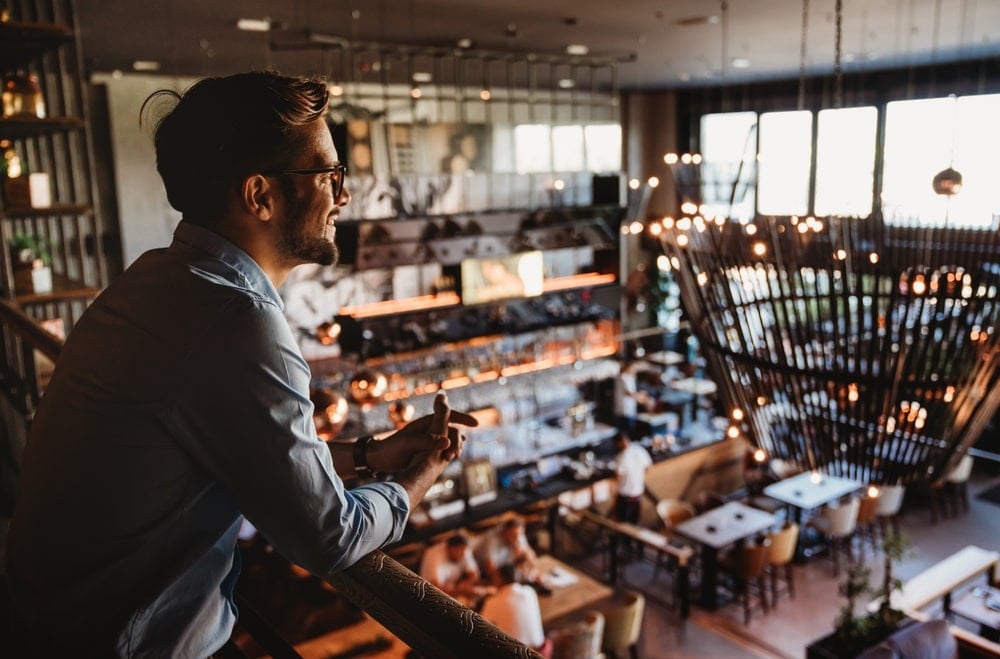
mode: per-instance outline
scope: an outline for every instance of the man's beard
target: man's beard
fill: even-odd
[[[325,235],[315,235],[307,232],[306,221],[306,204],[299,198],[286,194],[286,199],[290,200],[280,235],[282,253],[306,263],[313,263],[325,266],[335,265],[339,259],[339,251],[334,241],[327,240]]]

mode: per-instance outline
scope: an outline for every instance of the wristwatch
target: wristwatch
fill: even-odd
[[[368,452],[369,444],[376,439],[372,435],[365,435],[357,439],[354,444],[352,450],[355,475],[359,477],[369,478],[375,475],[368,461]]]

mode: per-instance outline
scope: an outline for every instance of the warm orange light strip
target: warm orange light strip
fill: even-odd
[[[341,307],[340,314],[357,318],[364,318],[438,308],[458,305],[460,300],[457,294],[453,292],[446,292],[435,295],[428,295],[396,300],[390,300],[354,306]]]
[[[543,292],[550,292],[610,284],[615,282],[616,278],[614,274],[585,273],[581,274],[547,279],[543,282]]]

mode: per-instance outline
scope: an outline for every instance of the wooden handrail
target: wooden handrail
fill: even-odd
[[[40,326],[36,321],[22,311],[20,307],[8,300],[0,298],[0,324],[9,325],[14,333],[51,360],[55,361],[61,352],[63,343],[61,339]]]
[[[443,659],[505,659],[509,658],[540,659],[541,655],[526,646],[382,552],[376,550],[351,567],[327,579],[330,584],[408,645],[425,656]]]

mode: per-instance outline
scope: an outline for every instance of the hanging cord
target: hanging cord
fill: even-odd
[[[842,54],[841,50],[842,40],[842,0],[836,0],[835,7],[835,49],[834,72],[834,92],[833,105],[835,109],[841,109],[842,105]]]
[[[809,0],[803,0],[802,21],[801,29],[800,52],[799,82],[798,97],[798,109],[802,111],[805,107],[805,82],[806,68],[807,46],[807,35],[809,4]]]

